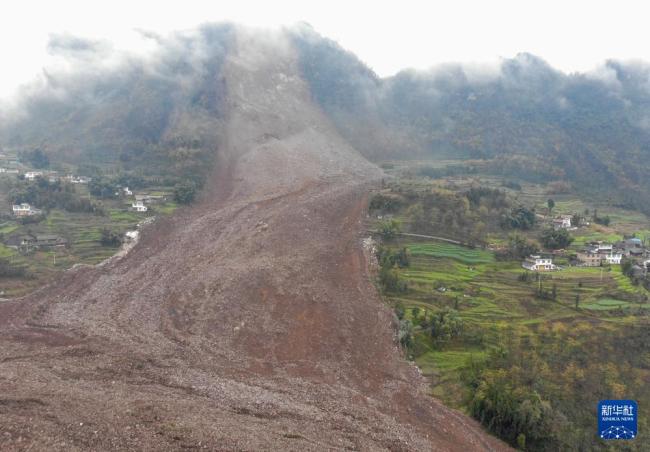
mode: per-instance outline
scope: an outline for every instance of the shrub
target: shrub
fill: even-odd
[[[121,245],[122,239],[120,235],[114,232],[107,228],[103,228],[101,232],[101,237],[100,242],[102,246],[109,247],[117,247]]]

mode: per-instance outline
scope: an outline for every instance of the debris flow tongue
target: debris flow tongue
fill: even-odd
[[[366,191],[378,181],[380,172],[344,141],[314,103],[299,73],[294,50],[282,34],[259,34],[240,29],[223,71],[228,92],[227,111],[221,130],[215,130],[220,142],[216,168],[202,201],[145,230],[138,244],[127,255],[100,268],[79,268],[68,271],[61,281],[25,299],[0,304],[0,430],[0,449],[9,450],[28,447],[52,450],[175,450],[187,448],[230,450],[316,450],[331,449],[396,450],[501,450],[507,447],[483,432],[477,423],[429,398],[416,369],[404,361],[393,337],[393,316],[377,295],[366,269],[361,235]]]

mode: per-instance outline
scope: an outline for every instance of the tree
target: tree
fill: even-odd
[[[34,168],[39,169],[45,168],[49,167],[50,163],[48,156],[39,148],[27,152],[23,154],[23,158],[29,162]]]
[[[402,320],[403,319],[405,314],[405,310],[404,306],[402,302],[398,302],[395,307],[394,310],[398,320]]]
[[[390,220],[382,221],[379,225],[379,232],[385,240],[391,240],[399,233],[401,229],[401,225],[399,221],[395,219],[388,219]]]
[[[548,401],[544,400],[536,391],[526,387],[513,384],[511,377],[506,369],[478,371],[474,384],[476,388],[469,403],[470,413],[490,430],[513,445],[534,444],[547,446],[554,440],[553,436],[558,433],[554,430],[555,420],[559,416]]]
[[[501,225],[505,230],[509,228],[527,230],[532,228],[536,221],[535,212],[532,210],[524,206],[519,206],[514,208],[502,218]]]
[[[598,210],[594,209],[593,215],[592,220],[593,218],[594,223],[599,224],[606,226],[610,224],[611,220],[609,216],[600,217],[598,214]]]
[[[89,191],[92,195],[100,198],[109,199],[116,198],[119,192],[119,188],[114,182],[107,179],[101,178],[93,178],[89,184]]]
[[[608,226],[610,225],[611,220],[609,216],[604,216],[606,217],[598,217],[594,218],[594,222],[601,225]]]
[[[534,242],[528,241],[525,237],[515,234],[509,238],[508,248],[513,258],[524,258],[539,251],[538,247]]]
[[[446,341],[458,336],[462,333],[463,325],[462,319],[457,310],[448,308],[446,308],[433,316],[430,329],[431,335],[435,340]]]
[[[426,232],[431,223],[430,215],[425,212],[423,207],[421,203],[417,203],[410,206],[406,209],[406,215],[413,230]]]
[[[621,272],[625,275],[629,277],[631,277],[633,273],[632,269],[635,263],[631,260],[626,258],[622,260],[621,265]]]
[[[396,212],[400,208],[401,204],[399,197],[392,195],[387,195],[379,193],[372,197],[369,203],[369,210],[380,210],[386,212]]]
[[[408,249],[404,247],[400,248],[397,252],[393,252],[387,247],[380,246],[377,251],[377,258],[379,263],[381,267],[386,267],[391,268],[397,266],[400,268],[405,268],[410,266],[410,255]]]
[[[382,287],[385,291],[400,292],[405,292],[409,289],[406,281],[400,279],[398,274],[396,270],[391,267],[387,266],[381,266],[379,274],[379,281]]]
[[[578,213],[576,213],[572,215],[571,222],[573,226],[578,227],[583,223],[583,221],[584,217]]]
[[[549,211],[549,215],[551,214],[552,210],[555,206],[555,202],[553,199],[549,198],[547,201],[548,211]]]
[[[399,325],[398,338],[401,345],[407,348],[412,345],[413,339],[412,334],[413,330],[413,326],[411,321],[407,319],[401,319]]]
[[[552,228],[548,228],[542,232],[540,237],[540,241],[545,248],[550,249],[560,249],[567,248],[574,240],[566,229],[562,229],[556,230]]]
[[[409,267],[410,265],[410,255],[408,249],[405,247],[401,247],[394,255],[395,263],[398,267],[403,268]]]
[[[195,199],[197,191],[196,185],[188,182],[184,182],[176,185],[174,189],[174,200],[181,204],[189,204]]]
[[[575,308],[576,310],[579,309],[580,298],[580,294],[576,294],[575,301]]]

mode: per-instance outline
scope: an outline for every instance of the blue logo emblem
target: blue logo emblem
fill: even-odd
[[[638,409],[637,402],[630,400],[601,400],[598,405],[598,425],[599,435],[601,439],[608,440],[624,439],[628,440],[636,438],[637,434],[637,425]]]

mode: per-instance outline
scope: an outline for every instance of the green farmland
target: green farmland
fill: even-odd
[[[497,261],[490,251],[451,244],[397,239],[388,246],[393,250],[408,249],[410,262],[408,266],[396,269],[400,279],[407,283],[404,291],[385,291],[386,298],[413,326],[413,339],[406,352],[431,382],[431,394],[451,406],[473,414],[471,402],[474,393],[467,382],[473,368],[494,365],[494,356],[509,350],[506,360],[525,359],[544,367],[545,371],[530,369],[532,381],[539,380],[540,392],[550,399],[566,397],[562,391],[576,391],[574,399],[591,404],[591,396],[580,393],[576,386],[566,390],[563,376],[559,378],[557,372],[572,372],[575,366],[588,356],[595,361],[608,350],[598,349],[596,336],[617,337],[624,342],[629,331],[638,336],[638,326],[650,313],[646,289],[631,284],[629,279],[621,273],[620,267],[602,268],[568,267],[561,271],[544,274],[541,279],[523,280],[521,275],[526,272],[517,261]],[[462,322],[462,335],[436,340],[431,333],[431,320],[450,310],[457,312]],[[638,379],[623,392],[613,378],[609,394],[620,391],[619,396],[643,398],[650,372],[640,368],[633,370]],[[554,300],[539,297],[536,290],[541,286],[556,293]],[[603,385],[585,377],[585,385]],[[583,435],[590,435],[590,425],[586,425]],[[567,413],[573,407],[559,403]],[[535,344],[532,354],[525,344]],[[608,371],[598,368],[593,375]]]

